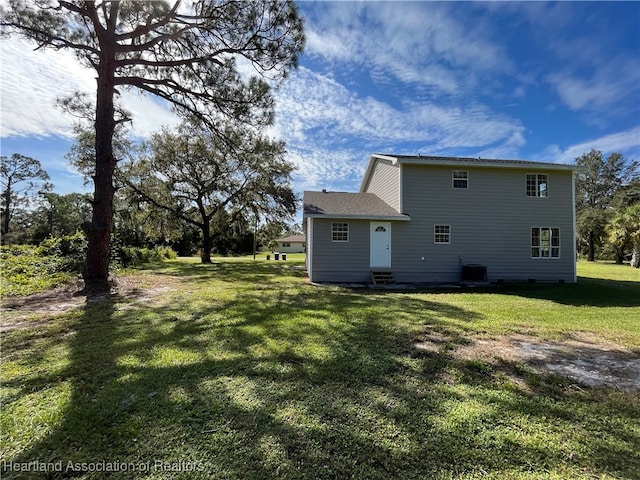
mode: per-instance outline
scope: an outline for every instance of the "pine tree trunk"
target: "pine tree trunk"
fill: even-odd
[[[108,282],[109,270],[109,256],[110,236],[113,218],[113,201],[115,190],[113,183],[115,164],[112,141],[115,128],[114,109],[114,77],[113,56],[103,47],[98,78],[96,108],[96,135],[95,139],[96,165],[94,180],[93,214],[91,222],[85,224],[85,229],[88,239],[88,245],[86,261],[83,273],[85,284],[85,289],[89,291],[108,291],[110,287]]]

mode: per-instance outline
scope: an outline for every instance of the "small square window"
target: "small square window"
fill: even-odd
[[[452,170],[452,185],[454,189],[468,189],[468,171],[458,170]]]
[[[526,192],[527,196],[531,197],[548,198],[548,174],[526,174]]]
[[[434,225],[434,244],[449,244],[451,235],[451,229],[450,225]]]
[[[343,223],[334,222],[332,225],[332,242],[349,242],[349,223]]]

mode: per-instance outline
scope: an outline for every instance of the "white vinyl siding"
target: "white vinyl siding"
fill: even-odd
[[[548,174],[526,174],[526,196],[531,197],[547,198],[549,194],[548,187]]]
[[[332,224],[331,233],[332,237],[332,242],[349,242],[349,223],[333,222]]]

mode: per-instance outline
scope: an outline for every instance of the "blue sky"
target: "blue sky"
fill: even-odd
[[[299,2],[299,8],[306,21],[307,46],[297,70],[276,91],[276,122],[270,133],[287,141],[289,159],[298,166],[294,179],[294,190],[357,190],[371,153],[450,155],[533,160],[566,163],[595,147],[607,154],[616,150],[629,159],[640,159],[640,2],[491,2]],[[1,155],[20,153],[40,159],[60,194],[83,190],[81,178],[71,170],[64,157],[72,142],[71,120],[55,107],[55,98],[78,89],[92,91],[95,84],[93,72],[80,68],[69,53],[36,51],[17,38],[1,41]],[[177,123],[166,105],[134,92],[124,92],[123,102],[134,115],[133,132],[142,139],[163,126]]]

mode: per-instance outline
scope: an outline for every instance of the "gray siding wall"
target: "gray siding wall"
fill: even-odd
[[[389,161],[377,159],[369,181],[365,187],[364,192],[368,192],[376,194],[379,198],[398,211],[400,211],[400,195],[399,191],[400,185],[400,169],[398,164],[394,165]]]
[[[398,282],[434,282],[459,281],[463,264],[481,264],[487,267],[489,281],[504,280],[525,280],[531,278],[541,281],[574,281],[574,243],[572,189],[572,172],[541,171],[531,172],[518,169],[463,168],[469,172],[469,189],[452,189],[452,170],[461,168],[403,165],[401,171],[403,186],[403,212],[411,216],[411,222],[394,222],[392,229],[392,270]],[[552,227],[560,229],[560,258],[531,259],[531,227]],[[526,173],[547,173],[549,177],[549,198],[526,197]],[[451,244],[434,244],[434,224],[451,225]]]
[[[312,270],[310,274],[310,280],[314,282],[370,282],[369,254],[370,248],[369,226],[371,222],[363,220],[337,220],[312,218]],[[332,222],[344,222],[349,224],[349,242],[332,242],[331,226]]]

